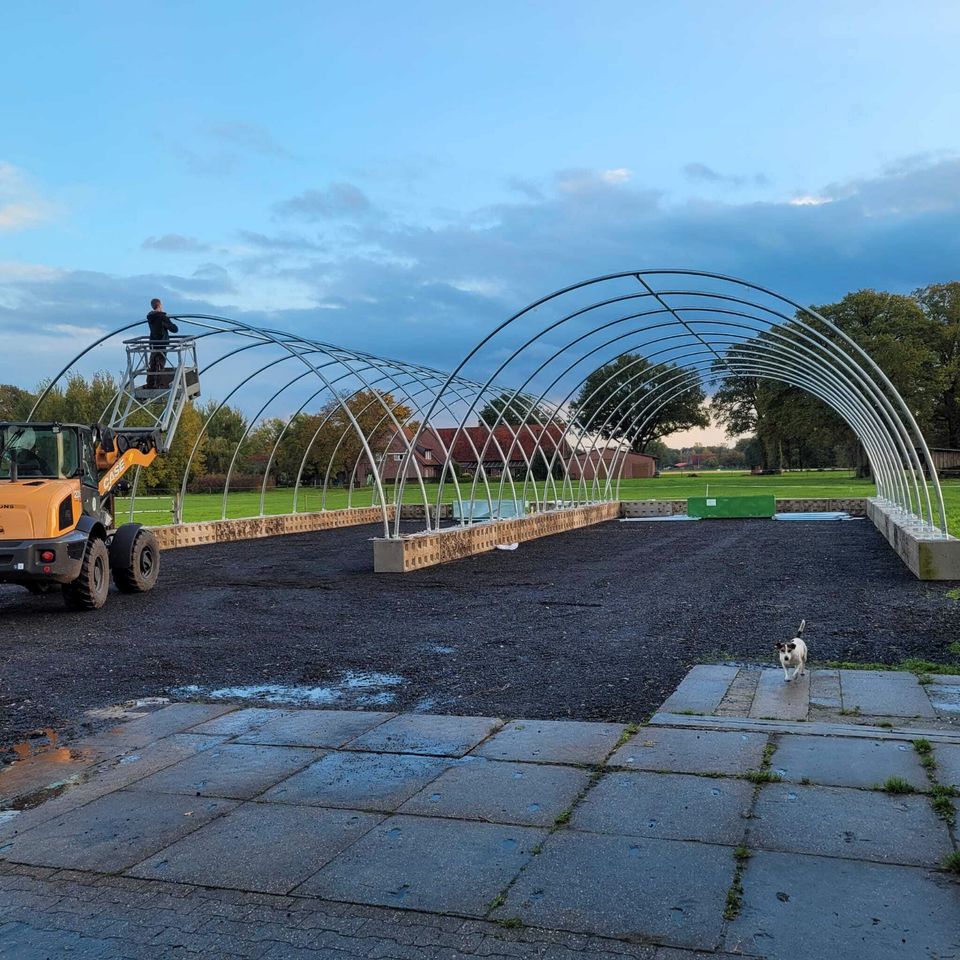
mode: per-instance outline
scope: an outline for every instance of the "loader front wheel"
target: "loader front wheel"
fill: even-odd
[[[121,526],[113,538],[110,548],[110,560],[114,581],[120,591],[127,593],[141,593],[150,591],[155,585],[159,576],[160,562],[159,544],[154,533],[138,524],[131,523]]]
[[[75,581],[63,585],[62,593],[66,606],[73,610],[89,610],[100,609],[106,602],[109,590],[109,555],[105,542],[98,538],[91,538],[87,543],[80,574]]]

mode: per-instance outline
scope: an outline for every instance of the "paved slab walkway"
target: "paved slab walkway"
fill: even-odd
[[[704,956],[892,958],[960,956],[960,878],[943,867],[957,849],[952,786],[960,787],[960,737],[911,674],[818,675],[780,695],[771,678],[736,667],[695,668],[649,725],[242,707],[182,702],[147,711],[97,736],[0,770],[0,957],[137,958],[180,956],[270,958],[638,957],[647,960],[702,960]],[[795,719],[800,704],[836,696],[890,711],[888,725]]]

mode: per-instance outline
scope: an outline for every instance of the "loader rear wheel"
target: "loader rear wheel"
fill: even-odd
[[[154,587],[158,579],[160,564],[160,555],[158,542],[154,533],[138,524],[130,523],[120,527],[114,536],[110,548],[110,560],[114,581],[120,591],[128,593],[146,593]]]
[[[102,608],[107,600],[109,589],[109,555],[105,542],[98,538],[91,538],[87,543],[80,574],[77,579],[62,586],[62,593],[66,606],[73,610],[92,610]]]

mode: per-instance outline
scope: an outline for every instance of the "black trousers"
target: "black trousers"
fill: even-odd
[[[158,389],[161,385],[161,378],[155,375],[164,369],[166,354],[165,350],[155,348],[162,346],[162,344],[151,345],[154,348],[150,356],[148,367],[148,373],[146,387],[149,389]]]

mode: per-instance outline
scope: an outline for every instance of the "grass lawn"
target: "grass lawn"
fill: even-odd
[[[739,471],[703,471],[695,475],[671,473],[655,478],[622,481],[621,499],[685,499],[692,496],[770,493],[783,498],[866,497],[876,494],[873,482],[856,479],[850,471],[796,472],[771,476],[755,476]],[[219,494],[188,494],[184,504],[183,519],[188,522],[221,519],[223,497]],[[151,525],[161,525],[171,522],[172,497],[158,496],[150,499],[138,498],[134,520]],[[229,519],[258,516],[260,512],[260,492],[231,491],[228,498],[226,515]],[[955,534],[960,530],[960,479],[942,483],[950,528]],[[267,491],[263,513],[270,515],[289,513],[293,511],[293,491],[289,487]],[[321,504],[321,490],[303,487],[298,495],[297,512],[319,511]],[[348,506],[347,491],[338,489],[327,491],[326,509],[340,509]],[[368,489],[355,491],[352,500],[353,507],[372,505],[372,492]],[[404,503],[423,502],[417,484],[407,483],[404,493]],[[118,497],[117,503],[118,523],[129,519],[129,502]],[[444,489],[444,502],[452,502],[454,491],[449,482]],[[426,486],[432,502],[436,497],[436,484]],[[478,500],[483,498],[482,490],[478,490]]]

